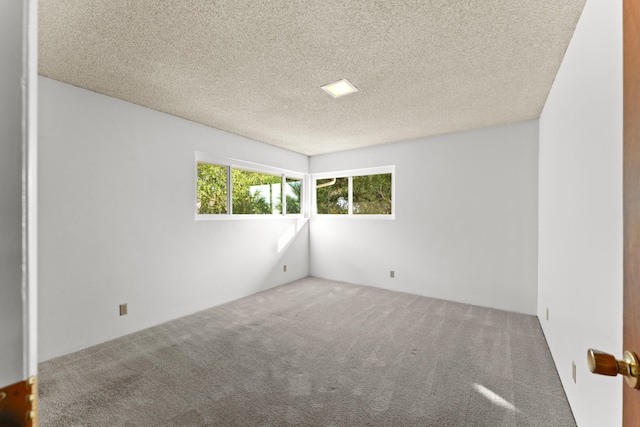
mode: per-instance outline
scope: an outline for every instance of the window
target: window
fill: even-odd
[[[392,196],[394,187],[394,166],[365,169],[335,173],[325,173],[315,175],[315,212],[320,215],[339,215],[367,217],[375,216],[379,217],[394,218],[394,201]]]
[[[255,172],[237,169],[232,169],[233,194],[232,198],[233,202],[233,214],[282,214],[281,194],[282,180],[282,176],[271,175]]]
[[[316,189],[317,213],[322,214],[348,214],[349,210],[348,196],[349,192],[349,182],[348,177],[334,178],[320,179],[316,181]]]
[[[220,158],[202,153],[196,153],[197,175],[197,183],[196,218],[214,218],[247,217],[267,215],[271,216],[294,215],[301,215],[303,211],[303,190],[304,174],[230,159]]]
[[[285,180],[285,194],[286,214],[301,214],[302,212],[301,206],[302,202],[302,179],[288,178],[288,176]]]
[[[197,187],[197,214],[227,214],[227,167],[199,162],[197,165],[198,172],[197,177],[198,182]]]
[[[353,214],[381,214],[390,215],[392,212],[392,200],[391,196],[392,180],[392,176],[390,172],[385,174],[367,175],[353,177]]]

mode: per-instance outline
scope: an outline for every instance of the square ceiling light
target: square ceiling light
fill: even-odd
[[[322,86],[322,89],[331,95],[332,97],[337,98],[353,93],[357,92],[358,90],[355,86],[346,79],[343,79],[332,83]]]

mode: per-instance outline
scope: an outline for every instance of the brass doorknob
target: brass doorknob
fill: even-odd
[[[611,376],[615,376],[619,374],[623,375],[628,385],[633,388],[640,389],[640,380],[638,375],[638,371],[640,364],[638,357],[634,352],[628,351],[624,351],[624,356],[622,360],[617,360],[613,355],[589,348],[588,353],[588,365],[591,372],[597,374]]]

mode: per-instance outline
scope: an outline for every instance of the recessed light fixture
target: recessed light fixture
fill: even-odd
[[[346,79],[343,79],[332,83],[322,86],[322,89],[331,95],[332,97],[337,98],[353,93],[357,92],[358,90],[355,86]]]

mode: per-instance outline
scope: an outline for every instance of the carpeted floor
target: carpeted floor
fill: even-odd
[[[41,426],[53,426],[431,426],[576,426],[536,317],[310,277],[40,364],[39,382]]]

